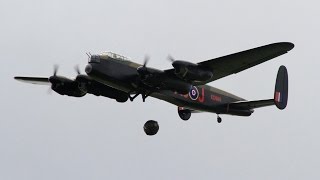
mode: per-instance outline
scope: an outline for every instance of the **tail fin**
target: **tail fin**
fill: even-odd
[[[278,71],[275,88],[274,97],[274,102],[277,107],[278,108],[282,110],[286,108],[288,99],[288,73],[286,67],[282,65],[279,69]]]
[[[288,99],[288,75],[287,70],[285,66],[280,66],[278,71],[275,88],[274,97],[273,99],[269,99],[253,101],[244,101],[236,102],[228,104],[228,109],[231,110],[251,110],[257,108],[265,107],[267,106],[276,105],[278,109],[282,110],[286,108]],[[253,112],[249,112],[250,115]]]

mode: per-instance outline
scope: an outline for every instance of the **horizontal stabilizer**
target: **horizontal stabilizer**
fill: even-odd
[[[22,82],[34,84],[43,85],[50,85],[50,83],[48,79],[49,78],[39,77],[14,77],[14,79],[15,79]]]
[[[274,105],[275,104],[273,99],[269,99],[267,100],[263,100],[251,101],[237,102],[229,104],[229,108],[232,109],[242,109],[246,110],[258,108],[268,106]]]

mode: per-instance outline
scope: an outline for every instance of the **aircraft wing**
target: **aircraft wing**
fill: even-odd
[[[212,81],[222,78],[229,75],[237,73],[257,65],[284,54],[294,48],[294,44],[287,42],[283,42],[279,43],[276,43],[263,46],[244,51],[229,55],[197,63],[202,66],[207,67],[213,71],[213,77],[207,81],[203,82],[199,82],[195,85],[205,84]]]
[[[40,77],[14,77],[14,79],[15,79],[22,82],[34,84],[43,85],[50,85],[49,79],[48,78]]]
[[[197,63],[201,66],[212,71],[214,75],[210,79],[206,81],[194,82],[193,85],[203,85],[205,84],[227,76],[233,74],[237,73],[257,65],[279,56],[284,54],[294,48],[294,44],[289,42],[280,42],[259,47],[240,52],[221,57]],[[170,69],[173,71],[170,73],[173,73],[174,69]]]

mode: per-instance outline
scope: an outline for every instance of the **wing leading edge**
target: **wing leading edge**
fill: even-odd
[[[279,56],[284,54],[294,48],[294,44],[289,42],[280,42],[259,47],[236,53],[221,57],[205,61],[198,63],[200,65],[204,67],[212,70],[213,76],[208,81],[197,82],[193,85],[202,85],[215,80],[225,77],[229,75],[237,73],[257,65]]]

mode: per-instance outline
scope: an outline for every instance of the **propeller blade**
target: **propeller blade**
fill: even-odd
[[[148,63],[150,58],[147,54],[144,59],[144,62],[143,67],[146,67],[147,63]]]
[[[148,62],[149,62],[150,57],[147,55],[145,55],[144,60],[143,66],[141,66],[137,68],[137,72],[139,73],[140,77],[140,78],[144,79],[144,77],[148,72],[147,66],[146,68]]]
[[[82,74],[81,73],[79,66],[80,65],[76,65],[74,68],[78,75]]]
[[[50,86],[47,91],[48,92],[46,93],[51,95],[53,90],[52,89]]]
[[[167,59],[171,62],[173,63],[175,60],[171,55],[168,55]]]
[[[54,65],[53,77],[54,76],[56,76],[59,66],[58,65]]]

